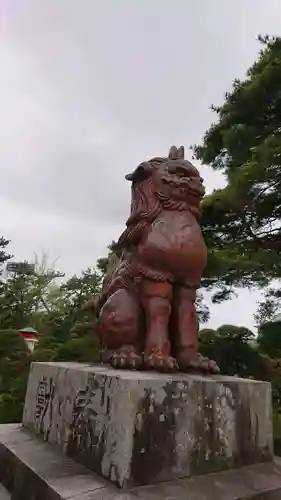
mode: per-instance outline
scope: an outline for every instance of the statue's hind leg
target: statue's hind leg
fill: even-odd
[[[140,288],[145,317],[145,336],[144,359],[144,365],[146,369],[151,369],[166,372],[177,370],[177,365],[176,361],[171,355],[171,347],[169,337],[169,323],[171,311],[172,285],[167,282],[157,282],[144,277]]]
[[[99,316],[99,330],[102,346],[102,361],[111,364],[113,367],[121,369],[137,369],[141,368],[143,363],[141,339],[141,312],[137,298],[126,289],[119,289],[106,301],[101,310]]]
[[[219,369],[215,362],[203,356],[198,352],[197,331],[196,308],[195,310],[196,287],[192,288],[187,286],[176,285],[174,290],[173,309],[173,328],[172,333],[174,338],[175,348],[175,354],[180,370],[185,372],[194,371],[198,371],[208,373],[219,373]]]

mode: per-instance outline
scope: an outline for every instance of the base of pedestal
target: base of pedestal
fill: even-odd
[[[171,375],[148,372],[117,371],[104,366],[93,366],[74,363],[34,363],[31,367],[23,419],[24,427],[60,448],[62,452],[122,488],[127,488],[163,482],[265,462],[273,460],[271,404],[271,388],[269,383],[224,376],[205,377],[200,375],[187,375],[180,373]]]
[[[19,425],[14,424],[0,425],[0,481],[5,487],[1,489],[0,483],[0,499],[7,500],[11,499],[17,500],[163,500],[279,500],[281,496],[281,459],[276,459],[271,462],[244,467],[237,469],[163,483],[157,485],[134,488],[129,491],[121,490],[74,461],[63,454],[54,447],[37,438]]]

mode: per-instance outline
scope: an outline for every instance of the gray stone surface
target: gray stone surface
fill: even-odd
[[[39,440],[27,431],[23,430],[21,425],[13,424],[0,425],[0,480],[7,489],[13,493],[13,500],[27,500],[32,498],[32,500],[57,500],[69,498],[78,498],[85,493],[91,493],[102,488],[106,488],[107,482],[102,478],[97,476],[82,465],[78,464],[55,449],[48,444]]]
[[[18,425],[0,425],[0,480],[12,494],[12,500],[162,500],[276,500],[281,498],[281,462],[278,458],[273,462],[264,463],[237,469],[163,483],[157,485],[135,488],[129,491],[119,489],[67,457],[54,447],[40,440]]]
[[[10,500],[11,496],[8,492],[4,487],[4,486],[0,484],[0,500]]]
[[[118,371],[102,366],[94,366],[71,363],[34,363],[31,368],[26,398],[23,421],[24,426],[50,443],[58,445],[63,452],[124,489],[128,488],[268,461],[272,460],[271,388],[269,383],[223,376],[209,377],[182,374],[164,375],[155,373]]]

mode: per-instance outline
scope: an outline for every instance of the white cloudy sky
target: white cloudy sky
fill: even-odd
[[[259,33],[279,34],[281,24],[281,0],[107,0],[0,0],[0,187],[1,233],[12,240],[11,248],[18,259],[31,259],[35,252],[49,251],[51,261],[59,257],[58,266],[67,273],[79,273],[82,268],[93,265],[98,257],[104,254],[107,244],[121,232],[129,210],[129,185],[123,178],[140,161],[154,155],[165,155],[171,143],[188,146],[199,141],[212,119],[210,103],[220,103],[235,77],[243,77],[248,66],[254,61],[260,48],[256,38]],[[212,308],[211,327],[224,323],[244,324],[251,328],[258,294],[242,291],[236,300]],[[208,191],[223,184],[222,176],[203,166],[202,171]]]

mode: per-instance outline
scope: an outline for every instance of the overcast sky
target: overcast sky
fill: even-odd
[[[279,34],[281,24],[281,0],[106,0],[0,0],[0,188],[1,234],[11,239],[11,249],[17,259],[32,259],[33,254],[49,251],[51,261],[59,258],[57,265],[67,273],[79,273],[83,268],[94,265],[97,258],[105,253],[107,244],[119,236],[128,215],[130,198],[129,183],[123,179],[139,162],[155,155],[166,155],[171,144],[184,144],[189,155],[188,147],[199,141],[213,118],[209,105],[220,103],[235,77],[243,77],[261,48],[256,40],[258,34]],[[243,324],[252,328],[258,294],[242,291],[236,300],[212,308],[211,327],[224,323]],[[203,166],[202,172],[208,192],[224,184],[222,176]]]

